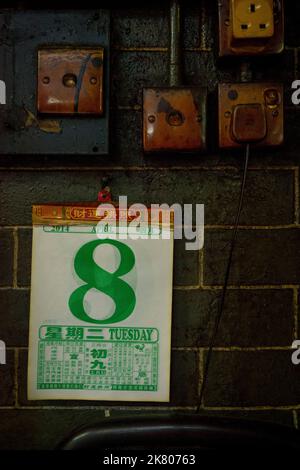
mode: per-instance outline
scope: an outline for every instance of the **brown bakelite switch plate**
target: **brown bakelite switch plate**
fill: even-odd
[[[218,96],[219,104],[219,147],[226,148],[238,147],[246,143],[251,143],[256,146],[277,146],[283,143],[284,128],[283,111],[283,86],[278,84],[270,83],[241,83],[237,84],[219,84]]]
[[[38,113],[69,115],[88,114],[101,115],[103,112],[103,48],[99,47],[95,48],[87,47],[77,48],[66,47],[62,48],[43,48],[38,51],[38,76],[37,99]]]
[[[173,87],[171,88],[158,88],[144,89],[143,94],[143,144],[145,152],[182,151],[187,152],[203,151],[206,147],[206,111],[207,93],[205,88],[199,88]]]
[[[273,54],[282,52],[284,47],[284,25],[283,0],[278,0],[275,2],[272,0],[223,0],[219,2],[219,56],[238,55],[256,55]]]

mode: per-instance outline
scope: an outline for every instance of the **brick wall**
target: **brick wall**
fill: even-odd
[[[143,86],[159,86],[167,83],[168,9],[157,2],[150,8],[112,10],[112,44],[111,153],[109,157],[76,156],[36,157],[7,156],[0,158],[0,233],[1,255],[0,288],[0,337],[8,345],[8,365],[0,367],[0,448],[52,448],[78,425],[95,423],[111,416],[195,410],[208,344],[218,305],[239,191],[243,156],[238,152],[220,152],[215,144],[217,124],[215,92],[218,81],[238,80],[239,61],[217,62],[216,17],[214,2],[207,1],[207,19],[201,28],[201,8],[187,1],[184,11],[185,82],[192,85],[207,85],[210,93],[210,151],[204,156],[144,156],[141,149],[141,90]],[[201,253],[185,251],[182,242],[175,242],[171,400],[169,404],[96,402],[27,401],[26,379],[30,282],[31,234],[31,204],[37,202],[94,200],[103,176],[108,176],[114,196],[127,194],[130,202],[204,203],[206,212],[205,248]],[[300,262],[299,243],[299,179],[300,109],[291,104],[290,84],[298,75],[300,43],[296,12],[287,4],[286,50],[280,57],[251,60],[255,79],[284,81],[286,91],[286,143],[283,149],[262,149],[252,153],[237,248],[234,257],[226,306],[211,364],[209,378],[200,413],[252,418],[297,426],[300,406],[300,367],[292,366],[290,346],[294,338],[300,337],[298,329],[298,303]]]

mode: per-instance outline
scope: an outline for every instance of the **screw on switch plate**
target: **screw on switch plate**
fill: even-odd
[[[144,89],[143,100],[143,118],[144,122],[143,131],[143,144],[145,152],[166,151],[183,151],[187,152],[191,151],[204,150],[206,146],[206,89],[173,87],[171,88],[160,88]]]
[[[87,47],[76,48],[68,47],[63,48],[44,48],[39,50],[38,55],[38,74],[37,107],[39,113],[72,115],[73,114],[90,114],[101,115],[103,112],[103,48],[99,47],[95,48]]]
[[[236,55],[249,55],[272,54],[278,53],[282,51],[284,46],[284,27],[283,0],[243,0],[222,0],[219,4],[219,56]]]
[[[251,143],[256,146],[277,146],[283,144],[283,86],[278,84],[270,83],[241,83],[237,84],[219,84],[219,144],[221,148],[225,148],[238,147],[246,143]]]

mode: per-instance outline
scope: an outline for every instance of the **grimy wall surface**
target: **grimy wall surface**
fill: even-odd
[[[51,448],[78,426],[105,420],[110,416],[146,413],[191,412],[196,408],[208,343],[217,309],[240,186],[241,172],[244,159],[241,152],[220,152],[216,145],[217,138],[216,87],[219,81],[239,80],[239,61],[217,61],[216,9],[207,1],[207,14],[201,27],[201,9],[197,2],[186,3],[183,11],[185,79],[187,84],[207,85],[210,95],[209,127],[210,143],[208,154],[185,157],[175,155],[146,157],[141,150],[141,107],[142,87],[166,85],[168,75],[168,17],[167,4],[151,3],[151,8],[126,7],[112,11],[111,118],[111,151],[109,157],[89,156],[2,156],[0,160],[0,235],[1,257],[0,286],[0,336],[8,345],[8,365],[0,367],[0,448]],[[186,252],[182,242],[176,242],[174,277],[171,401],[167,404],[59,401],[35,402],[26,400],[26,381],[30,282],[31,238],[31,205],[38,202],[95,200],[103,176],[108,177],[113,196],[128,195],[130,202],[204,203],[206,224],[204,250],[200,252]],[[298,2],[285,2],[294,6],[286,5],[286,48],[281,56],[250,60],[255,80],[284,81],[286,93],[286,143],[282,149],[263,149],[252,152],[238,244],[234,257],[227,303],[212,360],[208,383],[200,413],[252,418],[297,426],[300,407],[300,366],[291,365],[291,342],[300,336],[298,328],[298,297],[300,284],[299,215],[300,109],[291,104],[291,82],[300,75],[300,39],[295,9],[299,9]]]

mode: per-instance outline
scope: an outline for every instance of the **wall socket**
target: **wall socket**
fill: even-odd
[[[222,0],[219,4],[219,56],[236,55],[256,55],[280,53],[283,49],[284,45],[284,31],[283,0],[251,0]]]
[[[273,36],[274,32],[273,0],[259,0],[250,2],[246,0],[231,0],[233,34],[234,38],[240,39],[249,38],[253,39],[258,38],[269,38]]]

